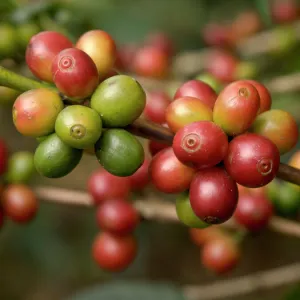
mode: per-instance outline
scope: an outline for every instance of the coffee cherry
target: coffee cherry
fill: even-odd
[[[6,23],[2,23],[0,26],[0,34],[1,38],[0,49],[0,59],[10,58],[14,58],[17,53],[18,53],[19,47],[17,35],[17,30],[11,25]]]
[[[191,80],[186,82],[178,88],[174,96],[174,99],[176,99],[188,96],[189,97],[197,98],[212,109],[213,109],[217,96],[216,92],[207,84],[204,82],[200,80]]]
[[[279,152],[276,146],[268,139],[256,134],[248,133],[236,137],[230,142],[227,154],[224,160],[225,167],[229,174],[236,182],[247,187],[253,188],[263,186],[273,180],[279,168],[280,158]]]
[[[57,135],[58,134],[53,133],[40,143],[36,149],[34,156],[34,163],[37,171],[42,175],[49,178],[58,178],[63,177],[70,173],[78,164],[82,157],[82,150],[76,149],[71,147],[63,142]]]
[[[148,170],[149,170],[150,160],[146,159],[145,159],[142,165],[135,173],[128,177],[130,181],[131,189],[136,191],[139,190],[143,190],[150,182],[150,178]]]
[[[300,150],[299,150],[295,152],[294,152],[292,156],[290,158],[288,162],[289,165],[295,168],[296,168],[300,169]]]
[[[122,236],[116,235],[106,232],[101,232],[96,238],[93,244],[92,249],[92,253],[93,257],[96,262],[102,269],[113,272],[118,272],[122,271],[128,267],[134,260],[136,256],[137,252],[137,243],[135,237],[131,235],[126,236]]]
[[[55,125],[55,121],[57,117],[60,112],[65,107],[59,95],[54,91],[49,89],[43,88],[38,89],[30,90],[21,94],[16,100],[14,104],[12,113],[13,117],[13,121],[16,128],[21,134],[25,136],[38,137],[47,135],[54,132]]]
[[[7,182],[12,183],[25,183],[29,182],[35,172],[35,169],[33,155],[31,152],[24,151],[20,151],[14,153],[9,157],[7,171],[5,175],[5,178]]]
[[[0,105],[12,105],[16,99],[21,93],[22,92],[9,88],[8,88],[4,86],[0,86]]]
[[[205,243],[201,252],[201,261],[204,266],[208,269],[219,275],[227,273],[233,270],[236,266],[240,258],[240,251],[238,246],[236,242],[232,238],[226,237],[219,237],[216,239],[212,239]]]
[[[166,110],[171,101],[170,97],[165,92],[161,91],[153,91],[147,93],[146,104],[144,111],[144,115],[147,119],[159,124],[162,124],[166,122],[165,115]]]
[[[136,51],[135,56],[133,60],[133,71],[138,75],[148,77],[158,78],[163,78],[167,76],[169,71],[169,58],[164,51],[156,47],[152,46],[144,46]]]
[[[159,142],[153,140],[149,140],[148,146],[150,154],[153,156],[159,152],[160,151],[169,147],[169,145],[163,143],[159,143]]]
[[[98,86],[91,98],[91,108],[95,109],[100,115],[105,127],[124,127],[132,123],[140,116],[144,109],[146,104],[146,96],[144,91],[140,84],[132,77],[124,75],[116,75],[105,80]]]
[[[256,81],[252,80],[245,80],[254,86],[257,91],[259,95],[260,101],[260,107],[258,113],[260,114],[266,111],[270,110],[272,104],[272,100],[271,95],[268,89],[262,84]]]
[[[172,148],[170,147],[160,151],[160,152],[155,155],[150,164],[149,171],[153,185],[160,191],[166,193],[179,193],[184,191],[188,189],[196,171],[192,168],[188,167],[180,162],[175,155]]]
[[[138,48],[137,47],[135,44],[124,44],[126,45],[122,45],[117,48],[116,60],[114,65],[118,70],[127,71],[131,70],[132,62],[134,58],[136,52]]]
[[[233,214],[237,204],[238,198],[238,189],[236,184],[224,169],[215,167],[213,168],[205,169],[196,174],[190,186],[190,191],[189,195],[192,208],[195,214],[205,222],[209,224],[219,224],[228,220]]]
[[[101,77],[107,73],[113,67],[116,57],[116,46],[114,41],[112,37],[107,32],[100,30],[92,30],[83,34],[78,40],[75,47],[87,53],[91,57],[94,62]]]
[[[246,81],[241,80],[232,83],[226,86],[219,95],[216,101],[213,112],[213,121],[221,127],[227,134],[232,136],[237,135],[246,131],[251,125],[255,119],[259,109],[260,101],[259,95],[257,91],[253,85]]]
[[[200,229],[198,228],[190,228],[189,230],[189,234],[192,241],[196,246],[201,247],[211,240],[214,240],[225,235],[225,232],[218,226],[211,225],[210,227]]]
[[[222,88],[222,85],[220,81],[215,78],[212,74],[205,72],[198,75],[197,75],[195,79],[203,82],[210,86],[215,92],[219,92]]]
[[[196,216],[191,207],[189,198],[189,194],[188,192],[184,192],[176,198],[176,211],[178,219],[185,225],[189,227],[196,228],[205,228],[209,226],[210,225],[204,222]]]
[[[116,176],[129,176],[133,174],[140,168],[144,161],[144,156],[145,156],[143,147],[137,138],[133,135],[127,131],[123,129],[110,129],[105,131],[104,131],[102,135],[98,141],[95,145],[95,153],[97,158],[99,162],[107,171]]]
[[[2,139],[0,139],[0,176],[4,173],[6,172],[7,168],[8,157],[9,155],[7,147],[5,141]]]
[[[289,23],[296,20],[298,17],[298,11],[299,13],[297,1],[293,0],[273,0],[271,4],[271,14],[274,21],[274,22],[279,23]]]
[[[61,140],[68,145],[75,148],[79,149],[83,149],[91,147],[95,144],[101,135],[102,129],[102,122],[100,117],[96,111],[88,107],[80,105],[71,105],[63,109],[58,115],[55,124],[55,129],[56,133]]]
[[[264,229],[268,225],[269,221],[273,214],[273,206],[271,202],[267,198],[263,196],[250,194],[243,194],[239,196],[238,204],[236,209],[234,215],[236,222],[246,228],[247,230],[255,232]]]
[[[34,193],[28,186],[21,184],[15,184],[7,186],[2,195],[2,199],[1,202],[5,215],[14,221],[20,223],[25,223],[31,220],[35,217],[38,207],[38,201]]]
[[[102,203],[107,199],[120,198],[126,198],[129,196],[131,188],[130,183],[128,177],[121,177],[115,176],[103,169],[100,169],[91,174],[88,180],[87,187],[89,193],[92,197],[95,204],[98,205]]]
[[[227,136],[219,126],[210,121],[199,121],[186,125],[177,132],[173,140],[173,150],[177,158],[182,162],[187,164],[191,163],[199,169],[210,167],[214,166],[221,162],[227,153],[228,145],[228,140]]]
[[[137,211],[131,203],[122,198],[117,198],[113,199],[109,199],[105,201],[98,207],[96,215],[97,223],[101,230],[112,232],[110,233],[121,235],[126,235],[133,232],[137,226],[139,222],[139,215]]]
[[[299,133],[297,124],[295,120],[291,114],[285,111],[277,109],[273,109],[263,113],[258,116],[254,122],[251,127],[251,132],[264,136],[273,142],[277,147],[281,155],[286,153],[296,146],[298,139]]]
[[[53,78],[51,70],[52,66],[52,62],[54,58],[58,53],[67,48],[71,48],[73,46],[71,41],[67,37],[62,34],[58,32],[50,31],[44,31],[35,35],[31,38],[26,51],[26,62],[29,68],[34,75],[41,80],[49,82],[53,82]]]
[[[146,39],[145,44],[151,46],[155,47],[155,48],[159,49],[163,52],[169,57],[173,56],[174,52],[174,47],[173,42],[167,34],[163,32],[152,32]]]
[[[224,24],[210,23],[204,27],[204,28],[202,35],[204,42],[209,46],[218,46],[222,47],[227,46],[230,44],[230,28]]]
[[[186,125],[198,121],[212,121],[213,114],[211,108],[205,104],[199,99],[192,97],[184,96],[186,97],[178,98],[168,105],[166,112],[166,120],[169,127],[174,133]]]

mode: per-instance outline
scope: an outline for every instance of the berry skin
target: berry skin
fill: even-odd
[[[190,190],[189,195],[192,208],[194,212],[200,219],[209,224],[219,224],[228,220],[233,214],[237,204],[238,198],[238,190],[237,185],[224,169],[215,167],[213,168],[205,169],[196,174],[190,186]]]
[[[58,115],[63,109],[64,105],[60,97],[56,92],[49,89],[43,88],[38,89],[30,90],[21,94],[16,100],[13,106],[12,113],[13,117],[13,121],[16,128],[21,134],[25,136],[38,137],[47,135],[54,132],[55,125],[55,121]]]
[[[101,269],[113,272],[118,272],[122,271],[128,267],[134,260],[136,256],[137,252],[137,244],[136,240],[133,235],[124,236],[120,236],[116,235],[106,232],[101,232],[96,238],[93,244],[92,249],[92,254],[94,259]]]
[[[95,64],[100,75],[100,78],[109,72],[109,71],[114,65],[116,58],[116,47],[115,43],[113,39],[107,32],[100,30],[92,30],[83,34],[78,40],[75,47],[87,53],[91,57]]]
[[[169,147],[169,145],[152,140],[149,140],[148,145],[149,151],[152,156],[153,156],[159,152],[160,151]]]
[[[6,216],[18,223],[25,223],[31,220],[35,217],[38,206],[38,201],[35,195],[31,189],[27,186],[22,184],[13,184],[6,187],[3,193],[1,202],[3,210]]]
[[[165,112],[168,106],[171,102],[170,98],[165,92],[161,91],[155,91],[147,93],[146,104],[144,111],[144,115],[147,119],[159,124],[162,124],[166,122],[165,116]]]
[[[174,96],[174,99],[176,99],[188,96],[189,97],[197,98],[198,99],[212,109],[213,109],[217,96],[216,92],[207,84],[204,82],[200,80],[191,80],[186,82],[178,88]]]
[[[159,49],[163,52],[169,57],[173,56],[174,52],[174,46],[172,41],[167,34],[166,34],[162,32],[152,32],[146,39],[145,44],[151,46],[155,47],[155,48]]]
[[[265,197],[260,195],[243,194],[239,196],[238,204],[234,214],[234,217],[237,223],[245,227],[247,230],[255,232],[264,229],[268,225],[269,221],[273,214],[273,206],[271,202]]]
[[[296,146],[298,140],[299,134],[298,127],[297,123],[291,114],[285,111],[277,109],[273,109],[263,113],[258,116],[252,125],[250,130],[254,133],[261,135],[267,138],[273,142],[277,147],[281,155],[286,153]]]
[[[26,62],[29,68],[34,75],[38,78],[44,81],[49,82],[53,82],[51,69],[52,67],[52,62],[55,56],[60,52],[65,49],[70,48],[73,46],[72,42],[65,36],[60,33],[52,31],[44,31],[35,35],[31,38],[26,50]]]
[[[104,169],[100,169],[91,174],[88,180],[87,187],[89,193],[92,197],[95,204],[98,205],[102,203],[107,199],[120,198],[126,198],[130,195],[131,188],[129,179],[126,177],[118,177],[111,174]]]
[[[100,205],[98,207],[96,215],[97,224],[102,230],[110,232],[114,234],[122,235],[126,235],[132,233],[137,226],[139,222],[139,215],[137,211],[132,204],[124,199],[120,198],[113,199],[109,199],[105,201]]]
[[[211,108],[200,100],[196,98],[192,97],[184,96],[186,97],[178,98],[169,104],[167,108],[166,113],[166,120],[169,128],[175,133],[184,126],[193,122],[200,121],[212,121],[213,115]]]
[[[85,52],[75,48],[69,48],[60,52],[53,60],[51,69],[53,77],[53,81],[58,89],[64,94],[69,97],[74,101],[81,101],[91,95],[98,85],[99,77],[96,65],[93,61]]]
[[[259,110],[260,102],[259,94],[253,85],[243,80],[239,80],[228,85],[222,90],[217,99],[214,107],[213,114],[213,121],[221,127],[227,134],[232,136],[240,134],[246,131],[251,125],[255,119]]]
[[[154,156],[150,164],[149,171],[153,185],[160,191],[166,193],[179,193],[184,191],[188,189],[196,171],[194,169],[187,166],[181,163],[176,157],[171,147],[162,150]]]
[[[199,169],[210,167],[214,166],[221,162],[227,153],[228,145],[228,140],[227,136],[219,126],[210,121],[199,121],[186,125],[177,132],[173,140],[173,150],[177,158],[182,162],[187,164],[191,163]]]
[[[191,207],[189,198],[189,194],[188,192],[184,192],[176,198],[176,211],[178,219],[185,225],[189,227],[196,228],[205,228],[209,226],[210,225],[204,222],[195,215]]]
[[[142,114],[146,104],[146,95],[140,84],[132,77],[124,75],[116,75],[104,80],[97,88],[91,98],[90,106],[100,114],[104,127],[124,127],[132,123]]]
[[[150,161],[149,159],[145,159],[142,165],[135,173],[128,177],[130,181],[131,189],[135,191],[139,190],[143,190],[150,182],[150,178],[148,170],[149,170]]]
[[[88,107],[80,105],[72,105],[64,108],[58,115],[55,124],[55,130],[60,139],[67,144],[72,147],[79,149],[83,149],[93,147],[96,142],[100,138],[102,130],[102,122],[100,117],[96,111]]]
[[[219,226],[215,226],[213,225],[206,228],[201,229],[197,228],[190,228],[189,230],[189,234],[192,241],[196,246],[201,247],[211,240],[214,240],[218,238],[218,237],[222,237],[225,234]]]
[[[211,87],[212,89],[218,93],[222,88],[222,86],[221,82],[208,72],[204,72],[196,76],[195,80],[201,81],[205,83]]]
[[[0,176],[6,172],[7,168],[8,158],[9,154],[8,151],[7,146],[4,140],[0,139]]]
[[[268,139],[256,134],[248,133],[236,137],[230,142],[227,154],[224,160],[225,168],[230,175],[237,183],[250,188],[254,188],[266,185],[267,184],[274,179],[279,168],[280,158],[279,152],[276,146]]]
[[[204,266],[208,269],[219,275],[221,275],[230,272],[237,264],[239,260],[240,256],[240,251],[236,242],[232,238],[226,237],[221,237],[209,240],[207,243],[205,243],[201,252],[201,261]]]
[[[271,14],[274,21],[274,22],[279,23],[289,23],[295,21],[298,17],[298,6],[297,1],[293,0],[273,0],[271,6]]]
[[[205,42],[208,46],[221,46],[219,47],[228,46],[230,43],[230,32],[229,27],[222,24],[210,23],[205,26],[202,35]]]

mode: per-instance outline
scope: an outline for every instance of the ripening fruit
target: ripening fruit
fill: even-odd
[[[146,37],[145,44],[148,45],[149,45],[161,50],[162,51],[169,57],[173,56],[174,52],[174,47],[173,42],[167,34],[163,32],[153,32]]]
[[[134,58],[135,54],[137,50],[137,46],[136,45],[132,43],[128,43],[128,44],[119,45],[117,48],[116,60],[114,65],[116,69],[124,71],[127,71],[131,70],[132,66],[132,62]]]
[[[116,75],[104,80],[96,89],[91,98],[90,106],[100,114],[104,127],[124,127],[135,121],[142,113],[146,104],[146,95],[140,84],[132,77],[124,75]]]
[[[116,45],[112,37],[107,32],[100,30],[90,30],[92,31],[85,32],[78,40],[75,47],[87,53],[91,57],[95,64],[100,75],[100,78],[106,74],[114,65],[116,58]]]
[[[197,98],[198,99],[212,109],[213,109],[217,96],[216,92],[206,83],[200,80],[191,80],[186,82],[178,88],[174,96],[174,99],[176,99],[188,96],[189,97]]]
[[[130,265],[134,260],[136,256],[137,252],[137,242],[134,236],[130,235],[125,236],[121,236],[113,234],[106,232],[100,232],[97,236],[93,244],[92,249],[92,254],[94,259],[101,269],[113,272],[118,272],[122,271]]]
[[[12,114],[13,116],[13,121],[16,128],[21,134],[25,136],[38,137],[47,135],[54,132],[55,124],[56,119],[59,113],[63,110],[64,106],[63,102],[59,95],[54,91],[49,89],[43,88],[36,89],[30,90],[21,94],[16,100],[13,106]]]
[[[154,140],[149,140],[148,142],[148,146],[150,154],[153,156],[160,151],[169,147],[169,145],[167,144],[161,143]]]
[[[1,38],[0,49],[0,59],[10,58],[14,58],[17,54],[19,50],[19,41],[17,35],[17,30],[11,25],[2,21],[0,27],[0,34]]]
[[[160,151],[154,156],[150,164],[149,171],[153,185],[160,191],[166,193],[179,193],[184,191],[188,189],[193,178],[196,172],[196,170],[181,163],[174,154],[173,149],[170,147]]]
[[[12,105],[16,99],[21,93],[21,92],[4,86],[0,86],[0,105]]]
[[[200,169],[214,166],[221,162],[227,153],[228,145],[228,137],[220,127],[211,121],[199,121],[186,125],[175,134],[172,147],[177,158],[182,162],[186,164],[191,164]]]
[[[202,34],[205,43],[209,46],[218,46],[222,47],[227,46],[230,44],[230,28],[224,24],[210,23],[204,27]]]
[[[255,232],[264,229],[268,225],[269,221],[273,214],[273,204],[269,201],[267,197],[259,195],[247,194],[240,194],[238,202],[234,215],[236,222],[246,228],[247,230]]]
[[[201,261],[204,266],[208,269],[219,275],[227,273],[233,270],[233,269],[237,264],[240,258],[240,251],[238,245],[232,238],[225,236],[221,237],[214,239],[212,239],[205,243],[201,252]]]
[[[298,4],[296,0],[273,0],[271,3],[271,11],[272,19],[277,23],[289,23],[294,21],[298,18],[299,14]]]
[[[263,113],[258,116],[254,122],[251,127],[251,132],[264,136],[273,142],[277,147],[281,155],[286,153],[296,146],[298,139],[299,133],[298,129],[298,125],[292,115],[288,112],[281,110],[277,109],[273,109]]]
[[[211,240],[218,239],[216,238],[221,237],[226,234],[225,233],[220,227],[221,226],[216,226],[212,225],[208,227],[200,229],[198,228],[190,228],[189,230],[189,234],[192,241],[196,246],[201,247]]]
[[[98,206],[96,214],[96,218],[98,226],[104,231],[110,232],[114,234],[122,235],[126,235],[132,233],[138,225],[140,219],[137,211],[133,205],[125,199],[121,198],[114,198],[106,200]]]
[[[38,207],[38,201],[34,193],[28,186],[21,184],[13,184],[6,187],[2,195],[1,204],[5,215],[14,221],[18,223],[25,223],[31,220],[35,217]]]
[[[95,204],[98,205],[102,203],[107,199],[120,198],[126,198],[129,196],[131,189],[130,182],[128,177],[122,177],[114,176],[104,169],[100,169],[91,174],[88,180],[87,184],[87,188],[89,193],[92,197]]]
[[[100,117],[98,113],[94,110],[88,107],[80,105],[72,105],[64,108],[58,115],[55,124],[55,131],[61,140],[70,146],[79,149],[83,149],[93,147],[100,137],[102,132],[102,122]]]
[[[149,169],[150,161],[149,159],[145,159],[142,165],[135,173],[128,177],[130,182],[131,189],[135,191],[139,190],[143,190],[150,182]]]
[[[251,125],[255,119],[259,110],[260,102],[259,94],[253,85],[248,82],[243,80],[239,80],[232,83],[226,86],[219,95],[216,101],[213,111],[213,121],[221,127],[227,134],[232,136],[240,134],[246,131]]]
[[[191,207],[189,196],[189,192],[187,191],[182,193],[177,197],[176,202],[176,211],[178,219],[185,225],[192,228],[203,228],[201,229],[211,226],[197,217],[193,211]]]
[[[165,115],[166,110],[168,106],[171,102],[171,100],[167,93],[163,91],[153,91],[147,93],[146,104],[145,108],[143,112],[144,115],[147,119],[159,124],[162,124],[166,122]]]
[[[291,157],[288,163],[291,166],[295,168],[296,168],[300,169],[300,150],[299,150],[295,152]]]
[[[5,142],[3,139],[0,139],[0,176],[4,173],[6,172],[7,168],[8,159],[9,155],[6,143]]]
[[[26,62],[29,68],[34,75],[38,78],[44,81],[49,82],[53,82],[53,78],[51,70],[52,66],[52,62],[55,56],[60,52],[65,49],[70,48],[73,46],[72,42],[65,36],[59,32],[51,31],[44,31],[35,35],[31,38],[26,50]]]
[[[210,86],[214,91],[218,93],[222,88],[222,85],[220,81],[215,78],[212,74],[205,72],[198,75],[197,75],[195,79],[203,82]]]
[[[166,111],[166,119],[168,126],[174,133],[186,125],[198,121],[212,121],[213,115],[211,108],[207,105],[203,103],[200,99],[192,97],[187,96],[180,98],[178,98],[169,104]]]
[[[197,173],[192,182],[191,182],[189,195],[192,208],[196,215],[208,224],[219,224],[228,220],[233,214],[237,204],[238,198],[238,190],[237,185],[224,169],[215,167],[207,169],[204,169]]]
[[[245,133],[247,134],[240,135],[236,137],[230,142],[227,154],[224,160],[225,168],[230,175],[237,183],[247,187],[252,188],[263,186],[267,184],[274,179],[278,170],[280,162],[280,156],[277,147],[268,139],[259,135],[251,133]]]
[[[52,69],[53,81],[56,86],[61,92],[75,101],[81,101],[85,98],[89,97],[94,91],[98,85],[99,81],[99,77],[96,65],[93,61],[85,52],[75,48],[69,48],[62,51],[53,59],[52,66],[51,71]]]

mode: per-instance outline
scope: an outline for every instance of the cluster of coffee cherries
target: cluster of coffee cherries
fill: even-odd
[[[38,201],[36,195],[28,185],[29,180],[31,179],[35,172],[32,153],[25,151],[21,151],[10,154],[6,144],[3,139],[0,139],[0,227],[4,224],[5,217],[19,224],[23,224],[29,222],[35,217],[38,207]]]

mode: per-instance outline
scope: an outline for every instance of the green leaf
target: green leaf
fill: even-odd
[[[262,20],[267,27],[271,26],[272,24],[272,20],[270,10],[270,1],[268,0],[254,0],[256,8],[257,9],[261,16]]]
[[[115,281],[113,282],[100,285],[90,288],[82,292],[78,293],[65,300],[133,300],[155,300],[159,299],[168,300],[186,300],[183,295],[181,290],[172,284],[170,283],[154,283],[138,281]]]

